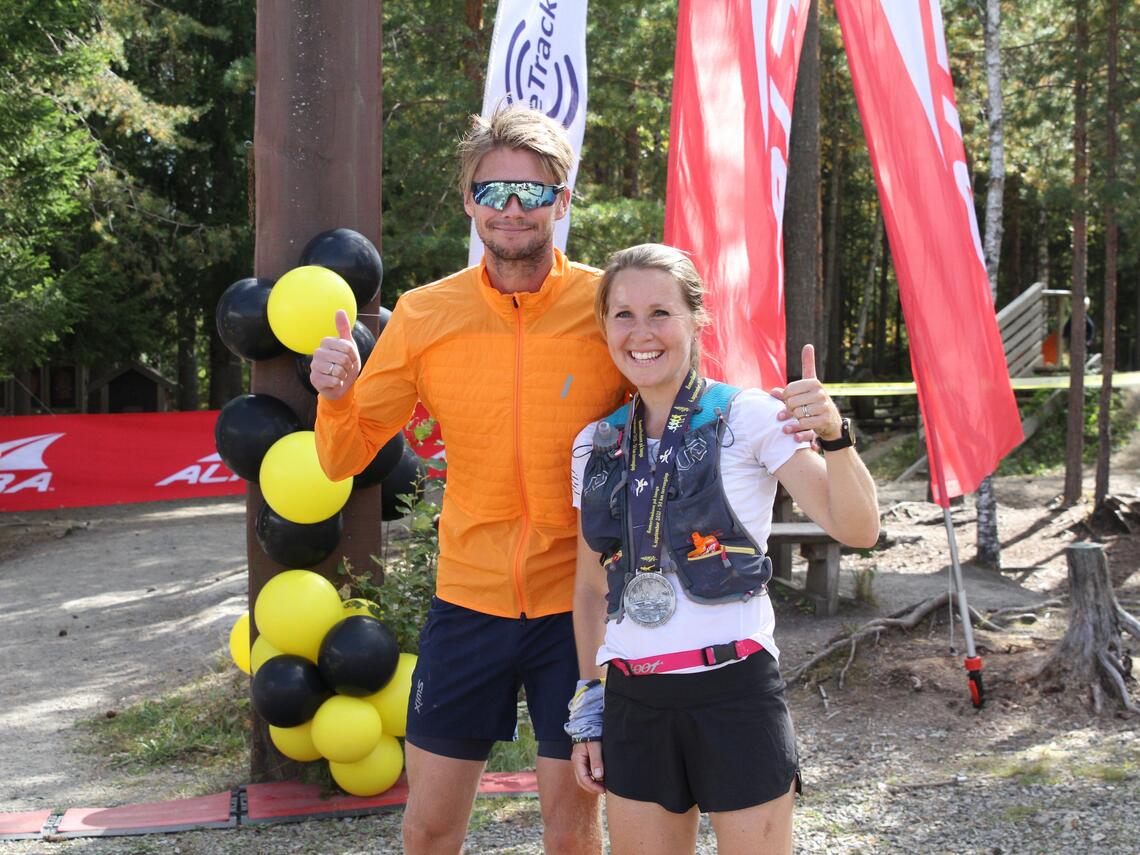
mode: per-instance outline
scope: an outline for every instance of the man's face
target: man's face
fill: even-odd
[[[552,206],[524,210],[517,198],[512,195],[503,211],[474,203],[469,187],[464,194],[465,211],[473,218],[476,229],[488,255],[500,261],[541,260],[549,254],[553,245],[554,223],[566,215],[569,206],[568,192],[562,191]],[[515,181],[533,181],[548,184],[555,183],[535,154],[529,151],[504,148],[495,149],[483,156],[473,176],[475,182],[496,180]]]

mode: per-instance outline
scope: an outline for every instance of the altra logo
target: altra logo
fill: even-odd
[[[55,433],[32,436],[0,443],[0,494],[11,494],[31,489],[42,493],[50,490],[52,474],[44,460],[44,453],[49,446],[66,434]],[[15,473],[37,472],[28,478]]]
[[[579,110],[581,85],[571,57],[564,53],[560,59],[555,52],[556,35],[558,27],[557,2],[545,0],[537,5],[537,13],[520,20],[511,35],[506,53],[505,64],[506,93],[508,102],[522,102],[558,121],[567,129],[571,126]]]
[[[240,480],[239,476],[230,472],[224,465],[218,452],[199,459],[196,463],[186,467],[171,475],[157,482],[155,486],[161,487],[179,483],[192,485],[203,484],[217,484]]]

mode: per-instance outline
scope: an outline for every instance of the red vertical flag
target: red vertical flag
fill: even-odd
[[[666,201],[665,242],[690,253],[708,288],[707,304],[715,322],[702,339],[706,372],[736,384],[766,387],[781,385],[785,379],[785,315],[783,289],[782,224],[792,106],[807,0],[680,0],[679,8]]]
[[[952,497],[973,491],[1023,436],[989,290],[937,0],[836,0],[836,6],[881,201],[909,337],[912,366],[926,428],[934,498],[944,508]]]

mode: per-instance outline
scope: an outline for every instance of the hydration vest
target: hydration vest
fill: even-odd
[[[717,383],[706,388],[679,447],[672,482],[666,498],[663,530],[664,544],[660,570],[677,573],[687,598],[705,604],[745,600],[764,593],[772,574],[771,563],[737,519],[725,495],[720,470],[720,448],[733,442],[727,427],[727,413],[740,389]],[[607,573],[607,621],[623,619],[622,592],[636,571],[629,556],[633,555],[628,509],[627,489],[631,408],[629,403],[602,420],[621,432],[615,446],[606,450],[595,443],[582,476],[581,525],[586,544],[602,555],[602,565]]]

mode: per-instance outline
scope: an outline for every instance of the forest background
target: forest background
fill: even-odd
[[[0,377],[24,378],[37,365],[60,362],[100,369],[138,359],[175,381],[177,409],[219,408],[247,388],[247,370],[217,337],[213,314],[220,295],[233,281],[252,274],[255,3],[246,0],[0,0]],[[996,302],[1001,307],[1034,282],[1068,289],[1073,273],[1074,209],[1088,212],[1088,287],[1099,347],[1106,264],[1105,216],[1110,210],[1120,231],[1117,252],[1116,368],[1140,367],[1140,209],[1136,197],[1118,189],[1136,186],[1139,109],[1134,12],[1128,0],[1100,3],[1022,0],[1003,4],[1000,60],[1004,101],[1004,212]],[[833,7],[822,0],[815,34],[809,32],[800,69],[785,220],[789,348],[815,340],[829,379],[910,379],[907,339],[868,156]],[[400,293],[465,266],[468,228],[455,180],[454,146],[471,112],[479,112],[496,3],[492,0],[387,0],[383,4],[383,303],[390,308]],[[612,249],[662,237],[677,0],[591,0],[588,19],[589,105],[568,253],[573,259],[601,266]],[[989,154],[983,1],[943,0],[942,11],[978,214],[983,225]],[[1108,36],[1116,33],[1120,53],[1117,110],[1107,109]],[[1087,78],[1088,124],[1081,135],[1075,94]],[[1115,182],[1106,181],[1109,119],[1116,135]],[[1081,187],[1078,151],[1088,146],[1088,193]],[[818,148],[818,159],[795,154],[804,143]],[[1118,6],[1121,25],[1109,27],[1108,7]],[[1087,16],[1087,38],[1079,31],[1078,16]]]

